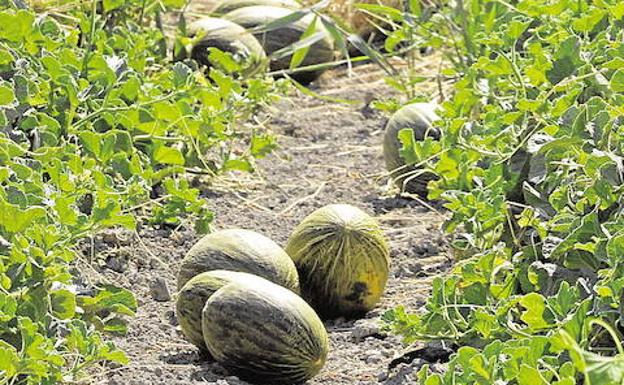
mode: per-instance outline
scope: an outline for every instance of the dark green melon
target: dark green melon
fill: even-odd
[[[206,17],[193,22],[188,28],[188,32],[189,36],[193,37],[197,36],[199,39],[191,48],[190,56],[198,62],[209,67],[213,65],[209,57],[210,52],[209,48],[216,48],[222,51],[232,54],[234,60],[242,66],[244,75],[249,75],[264,70],[267,65],[267,60],[266,55],[262,46],[255,37],[244,28],[230,21],[217,18]],[[177,59],[183,59],[187,54],[183,52]]]
[[[316,33],[323,33],[325,37],[311,45],[306,56],[300,65],[302,67],[330,62],[334,61],[334,46],[330,35],[323,26],[320,20],[316,20],[314,15],[310,14],[298,20],[282,27],[265,32],[255,32],[254,35],[263,46],[266,53],[269,57],[279,50],[301,40],[301,36],[308,28],[312,22],[316,22]],[[257,28],[281,18],[292,14],[293,10],[278,7],[264,6],[244,7],[228,13],[223,17],[250,30]],[[303,83],[308,83],[316,79],[324,70],[297,72],[291,75],[294,79]],[[292,56],[281,58],[270,59],[270,67],[273,71],[289,69]]]
[[[307,216],[294,230],[287,243],[286,250],[295,262],[299,273],[302,296],[324,317],[356,317],[374,308],[384,291],[389,274],[389,251],[386,239],[379,225],[375,219],[356,207],[344,204],[332,204],[319,209]]]
[[[182,288],[192,277],[204,272],[214,270],[226,270],[244,272],[259,276],[298,293],[299,289],[299,283],[297,271],[292,260],[286,252],[272,240],[256,232],[242,229],[231,229],[214,232],[205,236],[190,249],[182,262],[178,276],[178,289]]]
[[[227,284],[234,282],[247,281],[252,281],[260,278],[254,275],[246,273],[223,270],[212,270],[195,276],[186,283],[178,293],[176,304],[176,315],[182,331],[186,338],[202,350],[206,349],[202,333],[201,316],[203,307],[208,299],[219,289]]]
[[[383,147],[383,152],[387,170],[389,171],[393,180],[401,190],[420,195],[426,196],[427,192],[427,183],[435,177],[430,173],[421,173],[419,169],[413,166],[406,165],[405,160],[401,157],[400,152],[402,146],[398,138],[399,131],[405,128],[411,128],[414,133],[414,137],[416,141],[422,141],[426,137],[430,137],[434,139],[439,139],[440,133],[438,129],[432,126],[432,122],[439,119],[435,111],[436,105],[432,103],[413,103],[405,106],[395,112],[386,124]]]
[[[260,281],[250,282],[234,282],[225,286],[212,295],[206,303],[202,313],[202,329],[206,346],[213,357],[243,379],[270,384],[296,384],[306,381],[318,373],[325,363],[328,351],[328,336],[323,324],[315,312],[306,302],[293,292],[265,280]]]
[[[289,9],[301,9],[301,4],[294,0],[226,0],[224,1],[218,2],[214,9],[211,12],[212,14],[217,15],[222,15],[241,8],[252,6],[271,6]]]

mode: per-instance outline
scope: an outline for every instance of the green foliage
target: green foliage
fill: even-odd
[[[196,188],[190,187],[186,172],[213,176],[228,170],[253,170],[253,158],[265,155],[275,146],[272,136],[261,130],[245,130],[240,123],[277,96],[285,85],[263,78],[244,79],[236,73],[225,73],[213,68],[207,74],[192,61],[170,63],[164,34],[158,27],[161,13],[167,6],[182,6],[184,2],[119,0],[83,3],[77,2],[56,12],[37,14],[0,0],[0,384],[48,384],[75,381],[87,366],[103,361],[127,362],[125,355],[103,339],[101,332],[125,333],[127,317],[135,313],[138,304],[130,292],[110,285],[85,286],[72,277],[71,263],[76,257],[76,242],[102,229],[119,226],[134,230],[138,222],[179,225],[184,217],[194,218],[198,232],[207,232],[212,215]]]
[[[482,0],[443,3],[424,23],[415,26],[419,39],[445,51],[452,66],[444,72],[457,78],[451,98],[442,106],[441,138],[437,145],[404,141],[404,157],[412,163],[422,163],[440,178],[429,183],[429,198],[443,201],[451,216],[444,227],[455,234],[454,247],[460,259],[448,277],[436,279],[431,297],[422,314],[412,315],[398,308],[385,314],[389,328],[405,336],[407,342],[422,339],[444,339],[463,346],[453,355],[446,374],[432,374],[425,367],[419,375],[421,384],[575,384],[580,377],[588,384],[620,384],[622,380],[622,353],[619,344],[622,322],[623,264],[622,253],[624,225],[621,196],[624,183],[622,142],[624,92],[621,69],[624,62],[624,10],[620,1],[522,0],[509,2]],[[616,326],[611,338],[596,323]]]

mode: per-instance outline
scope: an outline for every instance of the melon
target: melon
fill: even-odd
[[[267,279],[277,284],[285,287],[295,292],[299,292],[299,284],[297,270],[292,260],[286,252],[272,240],[256,232],[242,229],[229,229],[212,233],[205,236],[192,246],[182,261],[177,281],[178,289],[182,288],[190,279],[201,273],[212,270],[229,270],[250,273]]]
[[[388,278],[389,268],[389,249],[384,235],[376,220],[358,208],[344,204],[332,204],[316,210],[304,219],[295,229],[289,239],[286,248],[296,264],[299,273],[302,296],[324,317],[356,317],[374,308],[382,295]]]
[[[215,7],[213,8],[212,13],[216,15],[222,15],[235,10],[246,7],[253,6],[272,6],[289,9],[301,9],[301,4],[294,0],[226,0],[217,3]]]
[[[223,270],[212,270],[197,275],[188,281],[179,292],[176,301],[176,315],[182,331],[187,340],[197,346],[202,350],[206,349],[202,333],[201,318],[202,310],[207,300],[219,289],[227,284],[234,282],[259,280],[262,279],[252,274]]]
[[[220,289],[208,299],[202,312],[202,328],[205,343],[209,352],[216,360],[242,379],[271,384],[294,384],[304,382],[318,373],[324,365],[328,352],[328,336],[323,324],[317,314],[304,300],[294,293],[280,286],[263,279],[262,282],[233,282]]]
[[[210,67],[214,65],[209,58],[210,52],[209,48],[216,48],[224,52],[232,54],[234,60],[242,66],[242,71],[243,75],[249,76],[266,68],[267,62],[266,55],[262,46],[255,37],[244,28],[230,21],[217,18],[206,17],[193,22],[188,28],[188,35],[192,37],[198,36],[199,40],[195,42],[190,51],[190,56],[199,63]],[[181,59],[189,55],[183,51],[177,59]]]
[[[298,20],[273,30],[265,32],[259,31],[253,33],[263,46],[266,53],[269,57],[277,51],[301,40],[303,33],[307,30],[311,23],[315,22],[316,33],[323,33],[325,37],[310,46],[307,54],[299,66],[303,67],[330,62],[334,61],[334,51],[333,40],[323,26],[320,20],[315,20],[315,15],[310,14]],[[266,6],[253,6],[238,9],[223,15],[223,17],[250,30],[261,27],[266,24],[291,14],[293,10],[278,7]],[[291,77],[302,83],[309,83],[316,79],[324,70],[317,70],[292,73]],[[284,57],[271,59],[269,64],[272,71],[289,69],[292,55]]]
[[[437,106],[432,103],[413,103],[405,106],[394,113],[386,124],[383,145],[383,153],[386,167],[395,183],[401,190],[423,196],[427,195],[427,184],[436,177],[430,173],[422,173],[417,167],[411,166],[406,164],[405,160],[401,157],[400,152],[402,145],[398,138],[398,134],[402,129],[409,128],[413,130],[415,141],[423,141],[427,136],[437,140],[441,137],[438,129],[431,124],[439,118],[435,112]]]

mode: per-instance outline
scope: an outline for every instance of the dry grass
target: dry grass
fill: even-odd
[[[331,14],[341,19],[357,33],[361,35],[366,35],[374,30],[375,28],[371,22],[371,17],[365,13],[357,9],[355,5],[359,3],[368,4],[378,4],[397,8],[401,8],[402,2],[401,0],[332,0],[330,3],[329,10]],[[317,2],[313,0],[304,0],[305,4]]]

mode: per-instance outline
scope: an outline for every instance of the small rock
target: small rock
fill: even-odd
[[[163,262],[156,258],[150,258],[149,261],[149,265],[151,269],[157,269],[163,266]]]
[[[162,368],[158,367],[155,367],[154,370],[154,374],[157,376],[162,376],[163,373]]]
[[[171,295],[166,282],[164,279],[159,277],[154,280],[150,283],[150,293],[153,299],[160,302],[165,302],[171,300]]]
[[[384,358],[380,351],[374,350],[370,350],[366,352],[366,356],[365,361],[368,364],[377,364],[383,361]]]
[[[165,318],[171,326],[178,326],[178,320],[176,315],[174,311],[173,310],[169,310],[165,312]]]
[[[101,235],[103,243],[104,242],[110,244],[116,244],[116,243],[118,239],[116,233],[112,232],[114,231],[108,231],[110,232],[106,232]]]
[[[229,385],[228,381],[221,379],[219,380],[217,380],[216,385]]]
[[[355,323],[351,334],[352,338],[355,342],[359,342],[363,341],[367,337],[377,335],[380,333],[380,329],[378,323],[372,320],[360,320]]]
[[[388,373],[386,371],[382,371],[377,375],[377,379],[379,382],[384,381],[387,379],[388,379]]]
[[[432,242],[430,241],[425,241],[422,246],[427,255],[433,255],[438,254],[439,250],[438,246]]]
[[[121,273],[125,273],[128,268],[128,262],[127,258],[112,255],[106,258],[106,267],[116,272]]]

